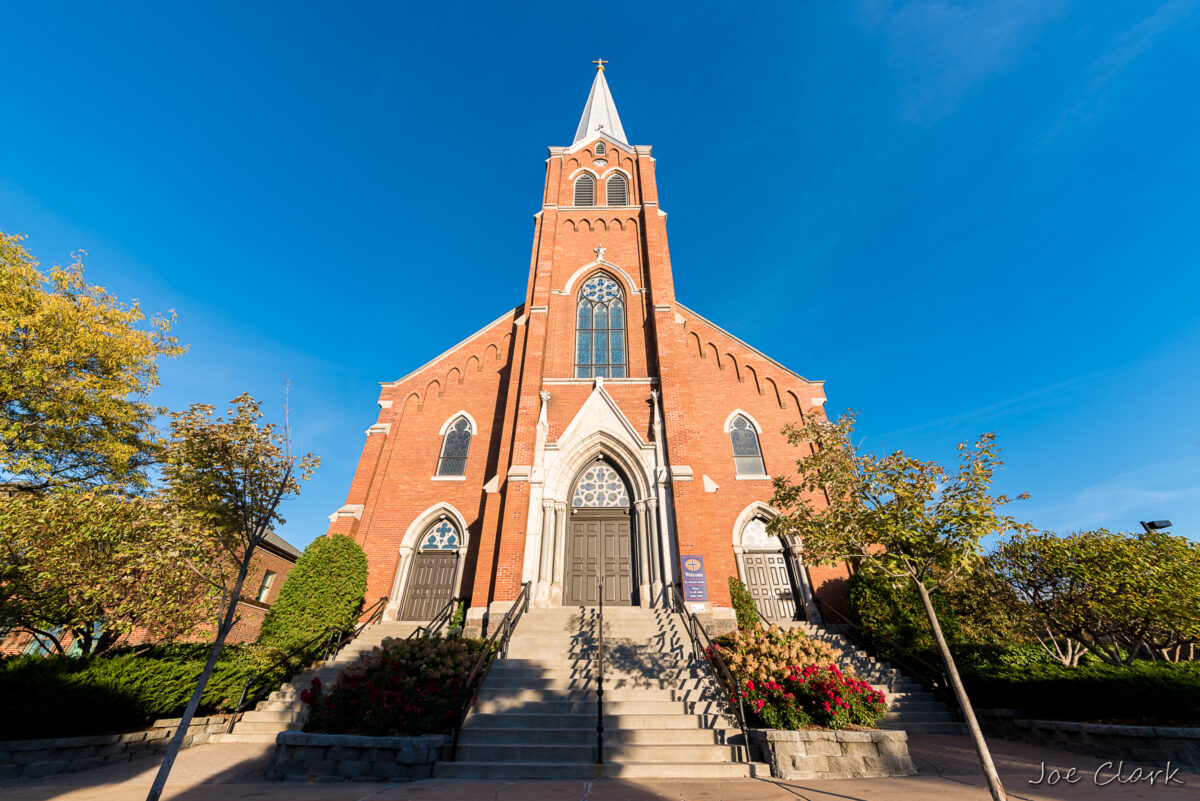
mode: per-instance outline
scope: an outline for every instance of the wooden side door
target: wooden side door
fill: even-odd
[[[404,600],[400,620],[427,621],[452,597],[455,572],[458,555],[457,551],[428,551],[416,553]]]
[[[796,616],[796,607],[793,589],[785,556],[780,550],[772,552],[747,552],[742,555],[746,573],[746,584],[761,614],[771,620],[794,620]]]

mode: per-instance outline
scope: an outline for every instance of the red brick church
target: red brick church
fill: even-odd
[[[363,546],[370,560],[369,598],[389,596],[388,617],[426,621],[451,596],[469,598],[468,628],[477,628],[488,613],[505,612],[525,582],[531,582],[533,607],[596,605],[603,571],[605,604],[655,606],[665,603],[666,587],[681,580],[681,557],[702,557],[708,600],[691,602],[720,629],[734,625],[726,577],[741,576],[767,617],[819,619],[813,596],[833,594],[847,570],[803,565],[794,545],[766,535],[772,475],[794,472],[796,453],[779,432],[784,424],[823,413],[823,382],[807,380],[677,301],[651,146],[629,144],[600,63],[572,144],[549,148],[543,201],[536,217],[528,281],[523,301],[430,362],[381,388],[379,418],[370,428],[345,505],[331,516],[330,534],[348,534]]]

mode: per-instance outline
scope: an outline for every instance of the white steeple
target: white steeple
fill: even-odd
[[[598,133],[602,133],[624,145],[628,145],[615,105],[604,76],[604,59],[596,60],[597,70],[586,105],[574,138],[573,145],[593,137]]]

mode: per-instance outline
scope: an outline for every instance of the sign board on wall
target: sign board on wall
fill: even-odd
[[[682,555],[681,560],[684,600],[688,602],[707,602],[708,598],[705,571],[703,557],[699,555]]]

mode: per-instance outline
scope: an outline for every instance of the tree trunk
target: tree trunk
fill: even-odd
[[[225,641],[234,624],[241,590],[250,566],[253,549],[248,549],[243,555],[236,583],[229,597],[229,604],[204,668],[191,698],[180,720],[178,728],[170,742],[162,763],[145,801],[159,801],[174,762],[181,747],[189,726],[201,702],[204,691],[210,679]]]
[[[914,584],[924,607],[957,700],[961,708],[991,794],[993,801],[1006,801],[1007,797],[987,746],[960,678],[940,625],[928,591],[922,581],[913,577]]]

